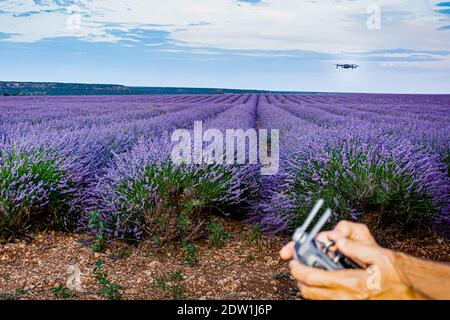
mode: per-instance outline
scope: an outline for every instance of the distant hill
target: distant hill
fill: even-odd
[[[0,81],[0,95],[51,95],[131,95],[154,94],[210,94],[233,93],[264,93],[268,91],[252,90],[226,89],[200,88],[187,88],[165,87],[132,87],[120,85],[98,84],[65,83],[43,82],[14,82]]]

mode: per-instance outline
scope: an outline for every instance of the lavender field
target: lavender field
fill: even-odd
[[[95,232],[100,240],[111,236],[136,239],[156,237],[163,239],[191,239],[200,233],[211,214],[243,218],[270,233],[290,231],[297,226],[316,200],[322,198],[335,210],[335,219],[348,219],[370,221],[377,227],[414,231],[431,228],[443,234],[450,234],[450,180],[449,176],[450,124],[450,95],[306,94],[293,95],[273,94],[213,95],[91,96],[63,97],[4,97],[0,99],[0,232],[7,236],[36,228],[49,228]],[[178,165],[171,163],[169,137],[173,130],[183,128],[192,129],[197,120],[203,121],[205,128],[280,129],[280,171],[274,176],[261,176],[258,165]]]

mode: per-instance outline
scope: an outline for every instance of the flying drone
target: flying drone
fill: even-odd
[[[353,64],[336,64],[336,69],[340,69],[338,68],[345,69],[356,69],[360,67],[359,65]]]

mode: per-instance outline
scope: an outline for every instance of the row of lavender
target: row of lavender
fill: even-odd
[[[259,201],[253,214],[255,220],[260,221],[265,230],[276,231],[292,228],[300,223],[314,202],[322,197],[334,209],[337,219],[361,219],[378,227],[410,228],[425,229],[432,225],[449,235],[450,217],[450,182],[449,178],[450,122],[450,96],[337,95],[333,97],[326,95],[297,96],[275,95],[263,100],[258,109],[261,126],[268,128],[283,128],[281,135],[282,170],[278,176],[266,179],[263,200]]]
[[[3,233],[8,234],[27,229],[31,225],[36,225],[74,228],[78,227],[95,229],[102,232],[124,237],[141,237],[146,234],[187,235],[205,222],[200,218],[206,212],[219,208],[237,208],[256,192],[255,176],[245,168],[226,168],[219,166],[173,166],[169,158],[170,150],[169,135],[173,130],[183,128],[192,129],[194,121],[202,120],[206,126],[223,128],[227,127],[246,128],[254,127],[255,121],[256,96],[246,95],[226,95],[206,96],[195,96],[99,97],[58,97],[38,98],[30,97],[1,99],[0,134],[0,227]]]
[[[47,225],[89,228],[101,235],[106,234],[134,238],[153,234],[165,239],[173,237],[192,238],[204,225],[209,212],[220,212],[226,214],[237,212],[250,213],[251,220],[260,223],[264,229],[273,232],[291,229],[298,224],[317,197],[323,197],[340,218],[358,219],[375,215],[384,225],[429,226],[431,219],[444,233],[449,231],[450,184],[448,174],[450,122],[450,96],[358,95],[321,94],[313,95],[245,95],[112,96],[98,97],[13,97],[0,99],[0,231],[10,233],[25,230],[31,225]],[[280,129],[281,155],[281,170],[276,176],[260,177],[257,166],[191,165],[174,166],[169,157],[171,146],[168,135],[176,128],[192,129],[195,120],[203,120],[205,128],[229,129],[268,128]]]

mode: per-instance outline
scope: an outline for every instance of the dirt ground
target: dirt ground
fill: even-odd
[[[195,265],[187,264],[186,251],[179,246],[168,246],[159,251],[152,242],[145,242],[133,247],[117,241],[109,245],[104,253],[94,253],[82,235],[51,232],[38,234],[30,243],[21,241],[0,246],[0,299],[57,299],[61,297],[75,299],[104,299],[98,291],[102,287],[93,270],[99,260],[104,262],[102,269],[110,283],[119,285],[122,299],[171,299],[175,298],[196,299],[297,299],[297,291],[288,274],[287,264],[279,259],[278,252],[286,239],[255,235],[250,228],[243,223],[223,220],[225,230],[231,235],[222,248],[217,248],[210,245],[207,239],[196,242],[196,254],[194,259],[198,261]],[[69,292],[65,295],[54,293],[52,289],[66,284],[72,268],[79,265],[82,292]]]
[[[99,299],[118,298],[117,293],[124,299],[229,299],[233,300],[258,299],[299,299],[295,285],[288,273],[287,264],[279,259],[278,251],[289,238],[263,236],[253,232],[245,223],[227,220],[220,220],[230,236],[221,249],[211,246],[207,239],[196,241],[196,255],[188,256],[186,250],[177,245],[167,246],[163,249],[158,249],[152,242],[146,242],[133,246],[117,241],[108,245],[104,253],[94,253],[83,235],[51,232],[37,234],[31,241],[21,241],[0,245],[0,299]],[[450,248],[449,241],[437,237],[419,243],[412,241],[391,241],[390,246],[414,255],[435,260],[450,261]],[[80,279],[77,289],[69,290],[65,287],[68,279]],[[78,268],[80,277],[74,277]]]

